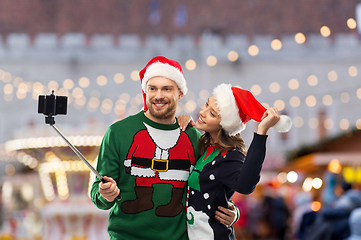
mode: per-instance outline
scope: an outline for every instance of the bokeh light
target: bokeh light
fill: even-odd
[[[286,183],[287,179],[287,173],[283,172],[280,172],[277,176],[277,180],[281,183],[284,184],[282,183]]]
[[[201,100],[207,100],[209,98],[210,94],[208,90],[204,89],[199,92],[199,96]]]
[[[250,47],[249,45],[248,52],[250,56],[255,56],[259,54],[259,48],[255,45],[251,45]]]
[[[316,105],[317,101],[315,96],[311,95],[307,97],[305,101],[307,106],[312,107],[314,107]]]
[[[332,119],[328,118],[326,119],[325,119],[324,123],[324,127],[329,130],[333,128],[334,126],[334,121]]]
[[[59,85],[56,81],[53,80],[48,83],[48,88],[49,90],[53,90],[56,91],[58,89]]]
[[[281,49],[282,47],[282,43],[279,39],[275,39],[271,42],[271,46],[273,50],[277,51]]]
[[[135,70],[133,71],[132,71],[130,76],[133,81],[139,81],[140,79],[139,75],[139,71]]]
[[[289,79],[288,85],[290,89],[295,90],[299,88],[299,83],[297,79],[291,79],[290,81]]]
[[[357,119],[356,124],[356,128],[359,130],[361,130],[361,119]]]
[[[12,84],[5,84],[4,87],[4,94],[8,94],[6,95],[11,94],[13,93],[13,89],[14,89]]]
[[[257,84],[256,84],[252,86],[250,90],[251,91],[253,95],[257,96],[257,95],[261,94],[262,90],[262,88]]]
[[[351,29],[355,29],[357,26],[357,24],[355,20],[356,19],[350,18],[347,20],[347,26]]]
[[[100,86],[104,86],[106,85],[108,80],[107,81],[107,77],[103,75],[99,75],[96,79],[96,83]]]
[[[287,179],[290,183],[294,183],[296,182],[298,178],[298,174],[294,171],[290,171],[287,175]]]
[[[329,106],[331,106],[333,102],[333,99],[331,95],[325,95],[322,100],[324,105]]]
[[[314,129],[318,128],[319,124],[319,120],[316,118],[310,118],[308,122],[308,126],[312,129]]]
[[[321,179],[317,177],[312,180],[312,185],[315,189],[319,189],[321,188],[323,183]]]
[[[329,27],[325,26],[323,26],[320,28],[320,32],[323,37],[327,37],[331,35],[331,29],[330,31]]]
[[[303,44],[306,40],[306,38],[304,34],[300,32],[295,35],[295,39],[296,43],[301,44]]]
[[[349,129],[350,124],[348,120],[349,119],[341,119],[340,123],[340,127],[342,130],[346,130]]]
[[[114,76],[113,81],[114,79],[114,82],[119,84],[123,82],[124,82],[125,78],[123,74],[121,73],[116,73]]]
[[[70,79],[65,79],[63,82],[63,87],[68,90],[72,89],[74,86],[74,82]]]
[[[314,75],[310,75],[307,80],[308,84],[311,86],[316,86],[318,83],[318,78]]]
[[[274,82],[270,84],[269,88],[272,93],[276,93],[280,91],[280,84],[276,82]]]
[[[359,99],[361,99],[361,88],[359,88],[356,90],[356,94]]]
[[[350,76],[353,77],[357,76],[358,72],[357,68],[354,66],[350,66],[352,67],[349,67],[348,71]]]
[[[311,177],[307,177],[304,181],[302,187],[302,189],[306,192],[312,191],[311,190],[313,186],[312,185],[312,183],[313,179]]]
[[[230,51],[227,56],[229,61],[234,62],[238,60],[239,58],[239,54],[235,51]]]
[[[196,68],[197,64],[196,63],[193,59],[190,59],[186,61],[185,66],[187,70],[192,71]]]
[[[298,116],[293,119],[293,124],[296,128],[300,128],[304,125],[304,121],[302,117]]]
[[[90,82],[88,78],[86,77],[82,77],[80,78],[78,83],[80,87],[85,88],[87,88],[90,84]]]
[[[212,56],[207,57],[206,61],[208,65],[212,67],[216,65],[217,63],[217,58],[215,56],[211,55]]]
[[[284,110],[285,106],[285,104],[283,100],[278,99],[278,101],[277,99],[274,103],[274,107],[275,107],[280,111]]]
[[[330,71],[328,74],[328,79],[332,82],[336,81],[338,78],[338,76],[336,72],[334,71]]]
[[[72,92],[73,97],[75,98],[79,98],[83,96],[83,90],[82,89],[77,87],[78,88],[74,88]]]
[[[333,159],[328,165],[328,170],[333,173],[338,174],[341,172],[342,168],[342,167],[339,160],[337,159]]]
[[[312,211],[316,212],[320,210],[322,205],[321,204],[319,201],[313,201],[311,205],[311,207]]]
[[[296,107],[300,106],[301,101],[299,97],[297,96],[293,96],[289,101],[290,105],[295,108]]]
[[[343,92],[340,97],[341,101],[344,103],[348,103],[350,100],[350,94],[347,92]]]

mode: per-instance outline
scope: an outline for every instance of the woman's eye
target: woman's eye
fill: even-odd
[[[212,117],[214,117],[216,116],[211,112],[210,113]]]

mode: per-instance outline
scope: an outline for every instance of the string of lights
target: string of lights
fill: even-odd
[[[68,104],[73,104],[74,108],[79,110],[86,107],[89,112],[96,112],[99,108],[102,114],[108,114],[112,112],[119,116],[124,116],[127,111],[130,114],[137,112],[141,107],[143,102],[141,93],[132,98],[128,93],[122,93],[117,100],[108,98],[101,99],[99,91],[93,90],[88,97],[84,94],[84,90],[90,86],[91,82],[88,77],[81,77],[77,82],[71,79],[66,79],[61,83],[54,80],[49,81],[47,85],[37,82],[24,81],[21,77],[11,75],[11,73],[0,70],[0,79],[4,84],[3,88],[4,94],[4,101],[9,102],[13,100],[15,95],[18,100],[25,99],[28,93],[31,94],[33,99],[37,101],[38,95],[50,93],[50,90],[55,90],[55,94],[60,95],[68,95]],[[177,112],[179,114],[183,111],[189,115],[199,107],[203,105],[209,94],[206,90],[202,90],[197,94],[200,96],[197,102],[194,101],[196,96],[189,98],[187,102],[179,106]],[[286,108],[287,101],[292,108],[298,108],[302,103],[301,98],[305,97],[303,93],[300,93],[287,99],[277,99],[273,104],[276,107],[281,111]],[[110,83],[110,76],[100,75],[95,79],[96,84],[100,87],[104,86]],[[324,95],[322,101],[325,106],[331,106],[337,97],[329,93]],[[127,80],[124,73],[119,72],[112,76],[114,83],[120,84]],[[297,90],[300,85],[300,80],[293,78],[288,81],[288,86],[290,90]],[[194,71],[197,67],[197,61],[190,59],[185,62],[185,68],[189,71]],[[317,103],[316,97],[312,95],[308,95],[305,99],[305,104],[309,107],[314,107]],[[232,50],[228,52],[227,57],[230,62],[236,62],[239,58],[239,52]],[[256,96],[261,94],[265,87],[262,88],[258,83],[251,86],[250,91]],[[300,32],[294,35],[295,42],[303,45],[306,41],[306,36]],[[216,56],[210,55],[205,60],[209,67],[215,67],[218,61]],[[282,49],[282,42],[278,39],[274,39],[270,44],[271,48],[276,51]],[[319,81],[317,75],[313,74],[307,78],[308,85],[315,87]],[[273,93],[278,93],[281,88],[279,82],[272,82],[269,86],[269,91]],[[258,56],[260,49],[255,45],[248,46],[248,52],[250,56]],[[334,70],[330,70],[327,75],[330,82],[335,82],[338,78],[338,73]],[[320,34],[324,37],[329,37],[332,31],[326,26],[320,27]],[[348,72],[350,77],[357,77],[358,73],[357,66],[349,66]],[[139,70],[134,70],[128,75],[132,81],[139,81]],[[347,103],[352,96],[347,92],[342,92],[340,98],[343,103]],[[357,27],[356,21],[352,18],[347,19],[347,25],[351,30]],[[357,88],[356,92],[350,94],[356,94],[357,98],[361,99],[361,88]],[[295,127],[300,127],[304,124],[298,124],[300,117],[295,117]],[[355,124],[357,128],[361,127],[361,121],[359,118]],[[267,107],[273,105],[266,100],[263,104]],[[348,128],[345,124],[341,124],[344,130]],[[206,98],[201,96],[207,95]]]

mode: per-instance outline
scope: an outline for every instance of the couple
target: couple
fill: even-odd
[[[99,152],[97,169],[109,183],[101,183],[98,178],[92,186],[91,199],[98,208],[106,210],[110,209],[108,230],[111,239],[189,239],[235,239],[231,225],[236,217],[234,206],[229,202],[234,190],[247,194],[252,192],[258,181],[265,154],[266,131],[273,126],[285,130],[276,109],[267,110],[260,105],[249,92],[223,84],[217,87],[213,95],[202,108],[199,119],[195,123],[196,127],[206,132],[203,136],[194,128],[185,126],[190,121],[188,116],[182,116],[182,131],[175,116],[178,101],[186,94],[187,88],[180,64],[164,57],[154,57],[140,73],[145,106],[144,111],[112,124],[105,133]],[[246,157],[245,152],[246,148],[239,134],[250,119],[261,122]],[[120,201],[115,199],[118,195],[122,196]],[[184,211],[187,199],[187,215]],[[190,188],[187,194],[187,180]],[[204,155],[199,159],[200,154]]]

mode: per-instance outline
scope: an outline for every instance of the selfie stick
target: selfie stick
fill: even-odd
[[[104,180],[106,181],[99,173],[89,162],[81,153],[66,137],[62,134],[56,126],[52,125],[51,125],[56,131],[63,139],[69,146],[78,157],[84,162],[97,177],[104,183],[106,183],[102,181]]]
[[[62,138],[68,145],[79,158],[86,164],[95,175],[99,178],[102,183],[107,183],[108,181],[102,176],[100,174],[90,163],[75,146],[65,137],[55,125],[54,116],[50,113],[46,118],[46,124],[48,124],[53,127],[53,128]],[[115,199],[119,200],[122,198],[118,195]],[[54,92],[54,90],[52,93],[53,96]]]
[[[55,130],[63,139],[69,146],[78,157],[86,164],[95,175],[99,178],[102,183],[107,183],[108,181],[103,178],[100,174],[89,162],[75,146],[61,133],[57,127],[52,124],[50,124]],[[118,200],[122,199],[121,198],[119,195],[115,198]]]

